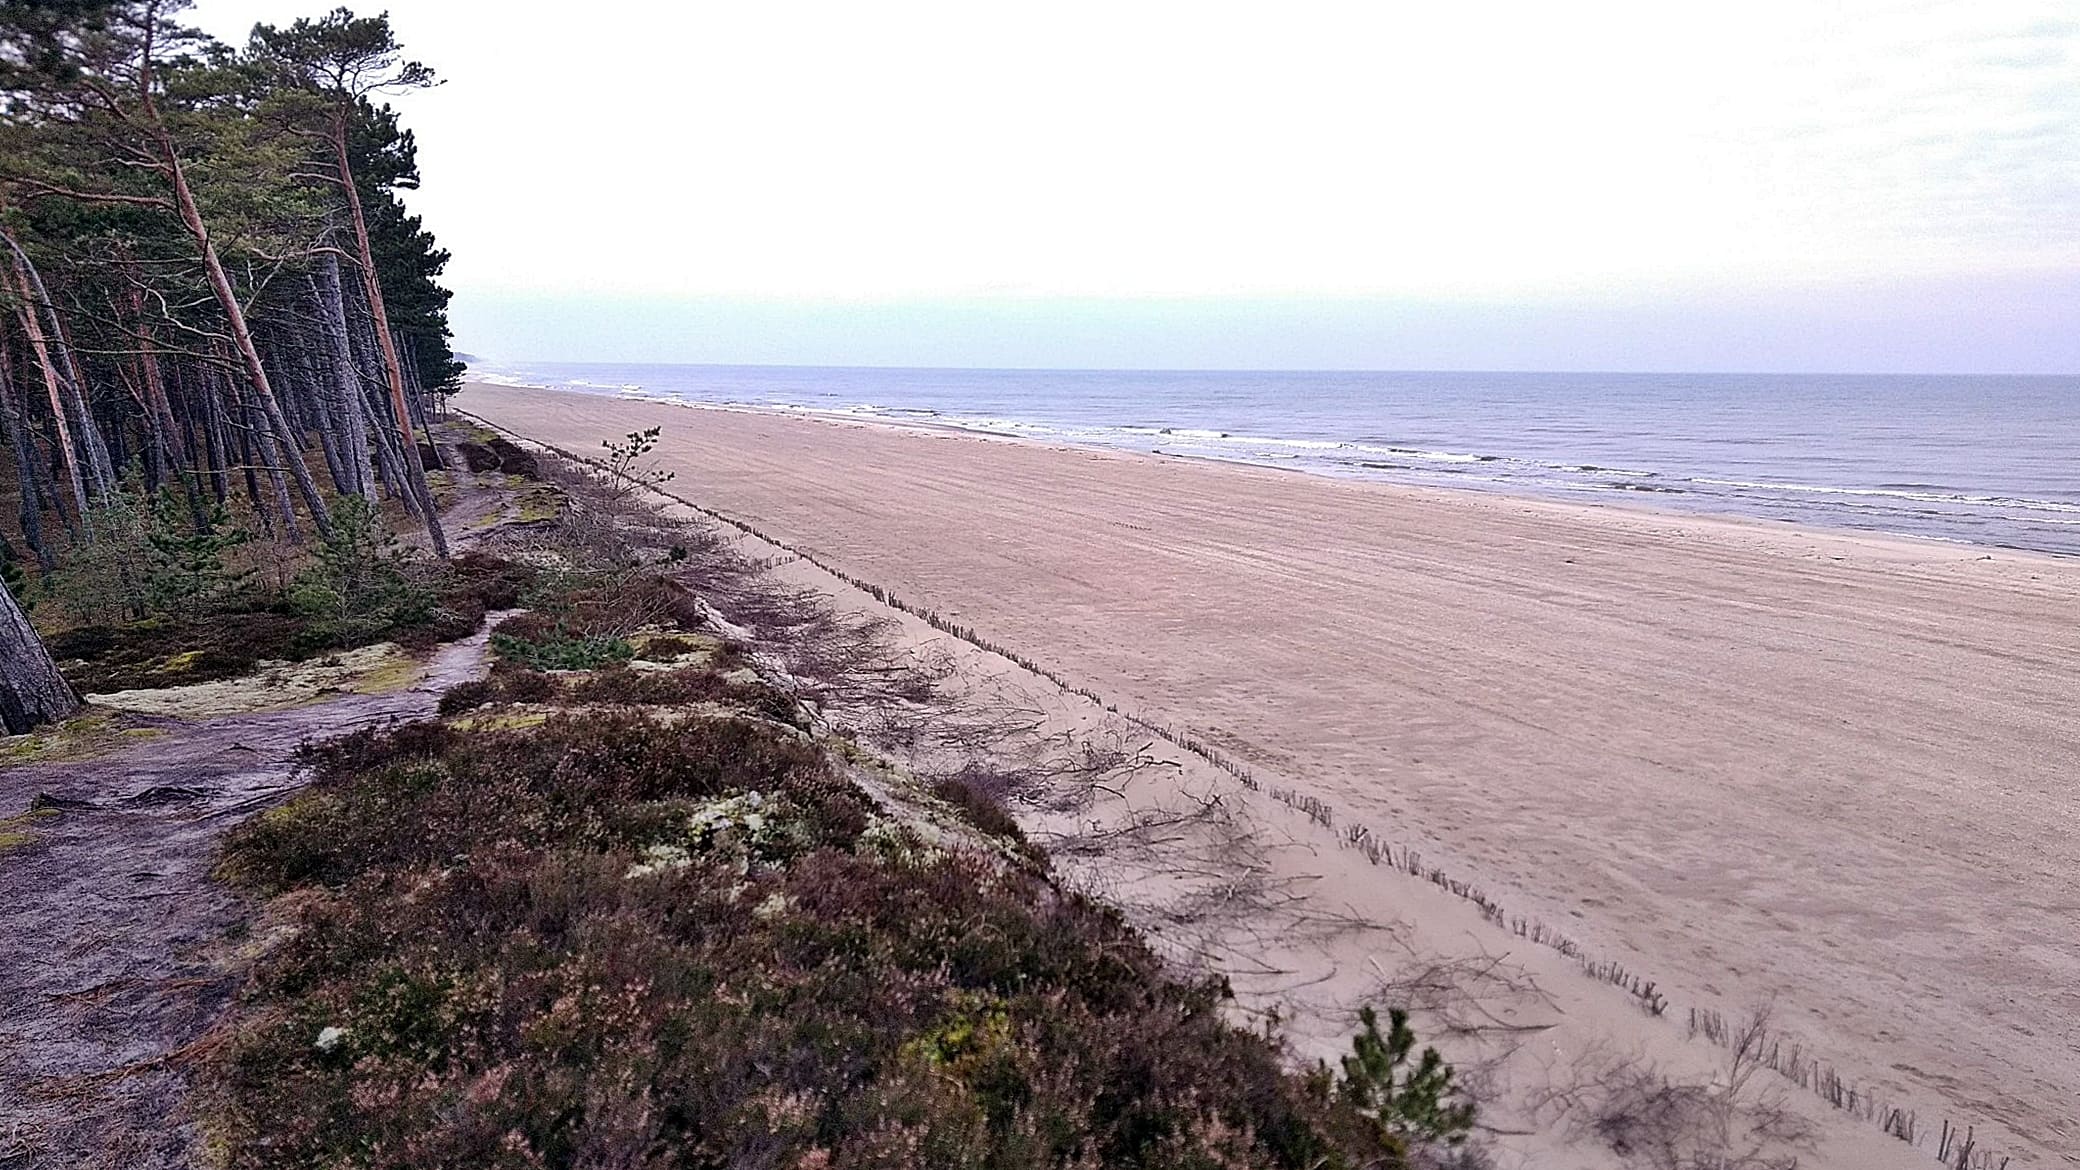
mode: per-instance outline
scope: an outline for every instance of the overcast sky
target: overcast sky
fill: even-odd
[[[410,199],[454,255],[458,345],[491,358],[955,365],[2014,371],[2080,372],[2080,0],[1416,3],[796,3],[556,3],[393,0],[400,37],[449,84],[401,103],[420,140],[425,187]],[[319,3],[201,0],[191,18],[220,37],[317,11]]]

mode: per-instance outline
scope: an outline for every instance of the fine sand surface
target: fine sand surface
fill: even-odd
[[[606,437],[661,423],[671,490],[807,550],[1099,691],[1126,711],[1195,731],[1274,783],[1294,787],[1568,930],[1590,948],[1656,978],[1676,1002],[1740,1010],[1774,1000],[1775,1017],[1859,1080],[1934,1117],[1976,1122],[2027,1167],[2080,1163],[2080,926],[2080,563],[1774,526],[1413,489],[928,432],[518,388],[472,386],[460,407],[530,437],[584,454]]]

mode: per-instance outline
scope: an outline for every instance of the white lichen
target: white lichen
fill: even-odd
[[[856,840],[855,852],[862,856],[873,858],[898,868],[915,868],[933,864],[945,856],[943,851],[926,842],[900,820],[874,815]]]
[[[658,873],[685,868],[691,864],[691,857],[687,849],[676,844],[660,843],[650,845],[645,848],[642,860],[632,865],[626,872],[625,877],[632,879],[650,876]]]

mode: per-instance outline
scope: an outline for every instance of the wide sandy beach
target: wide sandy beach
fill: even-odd
[[[1776,526],[1404,488],[912,430],[500,386],[471,386],[457,405],[498,425],[581,454],[638,427],[664,426],[658,462],[677,473],[671,489],[966,625],[1146,718],[1190,729],[1269,780],[1296,788],[1452,867],[1661,982],[1678,1001],[1741,1009],[1774,1000],[1776,1017],[1855,1076],[1953,1118],[1995,1123],[2015,1139],[2016,1167],[2080,1161],[2080,580],[2080,564],[1961,546],[1910,543]]]

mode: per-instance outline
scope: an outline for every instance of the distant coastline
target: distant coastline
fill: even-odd
[[[2058,472],[2065,440],[2080,448],[2080,417],[2059,407],[2063,397],[2080,397],[2080,379],[1704,375],[1330,374],[1247,372],[981,371],[540,363],[476,368],[472,380],[865,423],[931,429],[1367,480],[1674,513],[1787,522],[1833,530],[2070,557],[2080,553],[2080,484]],[[1614,380],[1632,398],[1612,410],[1593,405]]]

